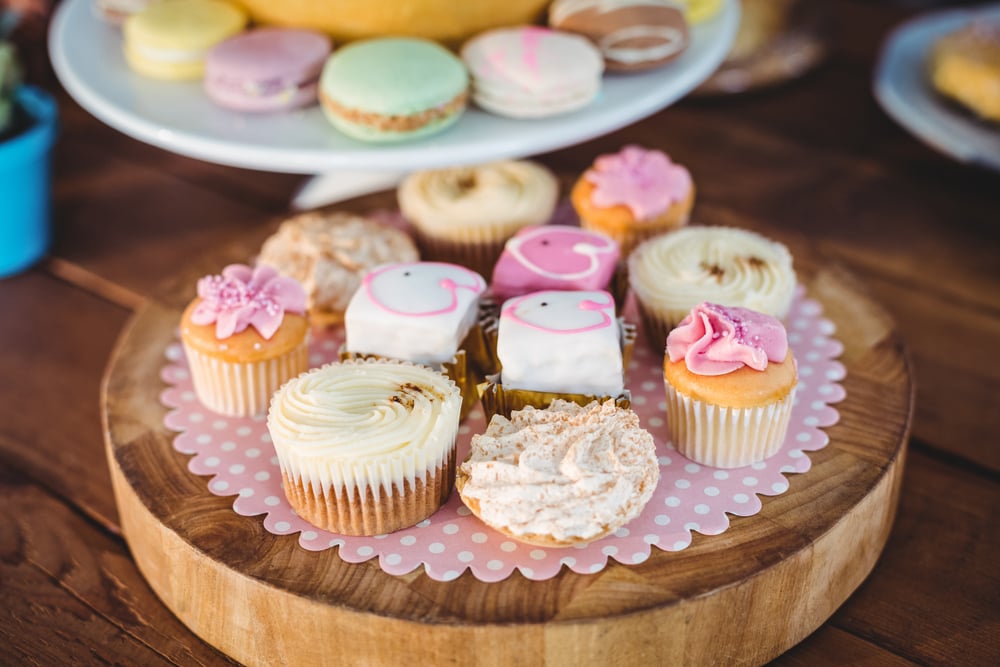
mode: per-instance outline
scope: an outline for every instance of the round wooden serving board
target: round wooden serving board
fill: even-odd
[[[183,305],[192,297],[196,278],[233,261],[245,261],[259,245],[260,238],[247,238],[187,267],[133,318],[112,355],[101,394],[108,458],[124,534],[140,569],[165,604],[200,637],[241,662],[254,665],[295,664],[556,664],[760,664],[780,654],[820,626],[870,573],[886,541],[895,514],[915,390],[907,356],[891,319],[846,272],[817,260],[806,248],[792,247],[800,279],[836,325],[847,373],[840,422],[828,429],[830,445],[810,455],[814,467],[804,475],[790,475],[788,492],[764,499],[760,514],[733,520],[729,530],[718,536],[695,535],[692,546],[679,552],[654,551],[645,563],[626,566],[612,561],[600,574],[578,575],[565,569],[547,581],[529,581],[517,573],[499,583],[481,583],[468,572],[448,583],[432,580],[419,569],[405,576],[387,575],[375,563],[345,564],[334,549],[313,553],[298,546],[296,536],[277,536],[264,530],[261,519],[236,515],[231,499],[210,494],[205,479],[187,471],[188,457],[172,449],[173,433],[162,425],[166,410],[159,402],[164,349],[173,339]]]

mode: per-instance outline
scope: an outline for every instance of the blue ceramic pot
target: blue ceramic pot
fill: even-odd
[[[27,114],[31,121],[28,127],[9,138],[0,140],[0,278],[9,276],[28,268],[47,253],[51,238],[51,195],[50,152],[56,136],[57,120],[57,105],[50,95],[35,87],[22,85],[15,94],[15,106]]]

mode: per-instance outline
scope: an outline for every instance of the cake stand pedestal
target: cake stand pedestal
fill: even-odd
[[[827,430],[831,443],[810,455],[813,466],[806,474],[790,475],[788,492],[764,499],[760,514],[734,519],[729,530],[718,536],[696,535],[691,546],[675,553],[654,549],[648,561],[633,566],[611,562],[600,573],[584,575],[564,569],[553,579],[533,582],[516,573],[502,582],[484,583],[468,572],[448,583],[433,580],[419,569],[401,577],[384,573],[375,562],[345,563],[334,548],[314,553],[299,546],[295,535],[277,536],[264,529],[261,518],[237,515],[230,499],[210,494],[205,481],[187,470],[188,457],[175,451],[158,396],[165,386],[158,375],[192,285],[207,269],[253,255],[262,240],[254,233],[197,261],[177,276],[132,319],[113,351],[102,388],[102,409],[108,457],[123,533],[140,570],[163,602],[201,638],[245,664],[383,665],[408,664],[549,664],[554,665],[761,664],[784,652],[825,622],[872,570],[888,537],[895,513],[913,409],[914,383],[905,350],[890,316],[846,273],[803,248],[793,247],[798,272],[809,296],[821,302],[844,347],[846,400],[836,405],[842,419]]]

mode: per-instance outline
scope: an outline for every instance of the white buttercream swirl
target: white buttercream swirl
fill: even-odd
[[[547,410],[529,408],[512,413],[511,421],[496,415],[483,435],[473,436],[471,457],[461,467],[467,477],[461,495],[479,502],[480,518],[489,525],[504,527],[515,535],[545,535],[561,542],[586,541],[611,532],[638,516],[652,494],[660,475],[652,436],[640,427],[637,415],[631,410],[617,408],[612,401],[582,406],[556,399]]]
[[[268,414],[267,425],[283,472],[289,477],[331,493],[357,488],[363,499],[370,489],[377,501],[381,493],[391,494],[393,483],[401,488],[406,481],[412,489],[416,479],[423,480],[446,460],[454,446],[462,400],[459,390],[446,376],[422,366],[390,360],[361,360],[329,364],[306,373],[286,383],[273,397]]]
[[[512,232],[526,225],[542,224],[548,221],[554,209],[558,193],[558,184],[554,176],[543,166],[527,161],[503,161],[472,167],[462,167],[418,172],[409,176],[399,187],[399,203],[403,214],[426,231],[446,234],[456,226],[499,227]]]
[[[692,226],[657,237],[642,244],[630,255],[628,263],[630,285],[640,300],[646,305],[669,317],[674,323],[679,322],[694,306],[705,301],[755,310],[782,319],[788,314],[796,283],[791,255],[785,246],[753,232],[736,228]]]

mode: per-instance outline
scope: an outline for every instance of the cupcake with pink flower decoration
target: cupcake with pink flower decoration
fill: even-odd
[[[295,279],[279,276],[274,268],[264,265],[253,267],[235,264],[224,268],[221,274],[206,276],[197,282],[197,296],[183,313],[180,326],[182,343],[186,353],[197,398],[206,408],[228,416],[250,416],[265,413],[271,397],[282,384],[308,369],[307,341],[309,326],[306,310],[306,292]]]
[[[604,233],[617,241],[623,258],[641,241],[687,224],[694,201],[695,189],[689,170],[675,163],[662,151],[646,149],[636,145],[628,145],[618,153],[599,156],[594,163],[578,180],[571,193],[571,200],[583,228]]]

